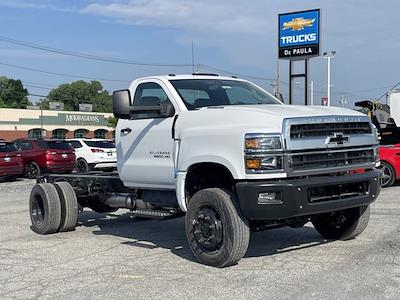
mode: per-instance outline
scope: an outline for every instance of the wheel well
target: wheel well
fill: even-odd
[[[220,164],[214,163],[200,163],[192,165],[189,169],[186,176],[185,185],[185,194],[188,201],[197,191],[207,188],[217,187],[226,189],[235,193],[235,189],[234,180],[232,175],[228,169],[224,166]]]

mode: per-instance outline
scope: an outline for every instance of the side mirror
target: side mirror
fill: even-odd
[[[112,100],[113,112],[113,113],[116,118],[123,119],[129,119],[131,116],[132,107],[131,106],[131,100],[130,91],[128,90],[119,90],[113,92]]]
[[[175,114],[175,110],[174,107],[171,102],[167,100],[160,103],[160,115],[163,117],[170,117],[174,115]]]

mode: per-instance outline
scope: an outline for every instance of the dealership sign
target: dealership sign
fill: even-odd
[[[100,121],[100,120],[99,116],[95,115],[91,115],[73,114],[67,114],[66,113],[65,118],[66,123],[77,123],[75,122],[82,123],[99,123]]]
[[[291,13],[279,14],[279,58],[288,59],[295,59],[308,58],[314,56],[318,56],[320,51],[320,12],[319,8],[314,10],[311,10]]]

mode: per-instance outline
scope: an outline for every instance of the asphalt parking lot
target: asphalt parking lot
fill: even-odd
[[[327,241],[321,238],[309,223],[302,229],[283,228],[252,234],[250,247],[245,257],[234,267],[218,269],[197,264],[191,254],[185,239],[183,218],[165,221],[147,220],[136,220],[123,210],[112,214],[99,214],[89,211],[81,213],[76,231],[45,236],[36,235],[29,229],[28,201],[30,189],[35,181],[22,180],[11,183],[0,182],[0,299],[77,299],[100,298],[106,299],[153,298],[223,298],[237,299],[244,298],[268,299],[275,298],[326,299],[400,299],[400,186],[384,189],[377,201],[373,204],[370,222],[365,232],[354,241]]]

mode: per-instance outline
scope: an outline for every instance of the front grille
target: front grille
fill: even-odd
[[[372,129],[369,122],[345,122],[343,123],[327,123],[305,124],[296,124],[291,125],[290,130],[290,137],[293,139],[298,139],[308,137],[326,137],[334,134],[339,132],[345,135],[364,134],[372,134]]]
[[[313,203],[327,201],[348,199],[354,197],[367,195],[369,190],[369,181],[361,181],[363,182],[346,183],[333,185],[313,187],[308,189],[308,198],[309,202]]]
[[[317,169],[333,168],[340,167],[344,167],[354,165],[370,164],[375,161],[374,153],[374,149],[342,149],[340,150],[332,150],[332,149],[313,151],[313,150],[305,152],[297,153],[292,153],[291,158],[291,167],[293,171],[303,171]]]

